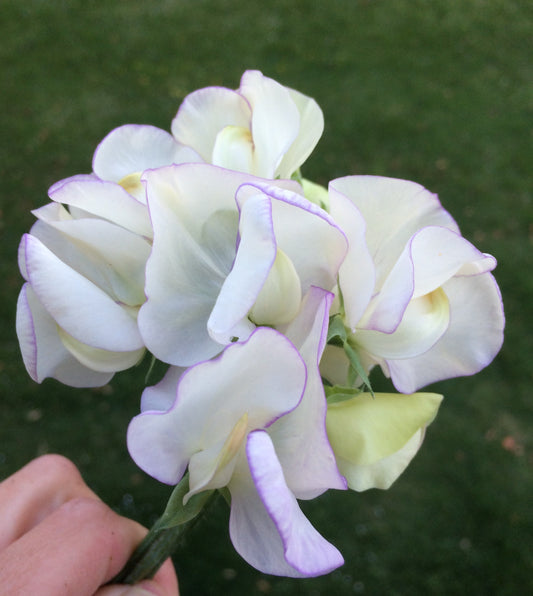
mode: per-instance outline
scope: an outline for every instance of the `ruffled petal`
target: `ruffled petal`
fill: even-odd
[[[431,423],[435,417],[442,399],[441,395],[430,393],[418,393],[410,395],[398,394],[376,393],[374,397],[367,393],[361,393],[348,400],[328,405],[327,418],[327,432],[341,471],[347,479],[349,487],[358,490],[371,487],[388,488],[410,461],[405,457],[408,452],[413,456],[416,452],[415,445],[420,444],[420,434],[416,440],[413,437]],[[401,457],[387,460],[391,468],[384,468],[383,464],[374,466],[379,462],[402,450],[405,446],[406,450]],[[411,439],[415,442],[406,447]],[[404,468],[399,465],[400,461],[405,464]],[[358,476],[364,471],[363,477]],[[372,473],[376,474],[374,479]]]
[[[146,411],[133,419],[128,430],[128,448],[133,459],[142,469],[162,482],[175,485],[180,479],[192,455],[208,449],[210,458],[201,460],[200,467],[209,478],[196,477],[191,492],[199,487],[203,489],[218,470],[218,455],[239,421],[246,415],[248,429],[266,427],[296,407],[301,399],[306,384],[306,368],[296,349],[282,334],[267,328],[261,328],[254,332],[247,342],[232,344],[216,359],[201,363],[187,370],[180,378],[174,405],[166,412]]]
[[[314,498],[328,489],[346,489],[346,482],[339,472],[327,435],[325,426],[326,402],[320,371],[318,365],[326,342],[332,294],[318,288],[312,287],[304,299],[299,315],[283,332],[294,344],[299,351],[307,366],[308,377],[305,392],[301,402],[297,408],[281,418],[268,429],[276,448],[277,454],[284,471],[287,484],[296,497],[302,499]]]
[[[452,377],[473,375],[489,364],[499,351],[503,342],[503,331],[505,323],[501,294],[494,277],[489,273],[466,277],[454,277],[443,285],[450,307],[450,321],[446,332],[435,346],[423,354],[411,359],[386,360],[395,388],[405,393],[413,392],[427,384]]]
[[[330,213],[335,220],[342,223],[342,228],[348,240],[348,250],[345,258],[340,266],[338,279],[342,293],[347,326],[353,330],[365,311],[374,291],[375,283],[375,271],[373,261],[366,243],[366,226],[365,221],[358,209],[348,197],[337,190],[334,181],[329,185],[329,195]]]
[[[220,343],[229,343],[233,337],[240,339],[246,339],[254,327],[246,318],[261,290],[275,261],[277,250],[272,221],[270,198],[260,193],[249,199],[242,208],[239,227],[240,241],[234,265],[222,285],[215,305],[208,321],[208,327],[211,337]]]
[[[186,369],[181,367],[170,366],[163,378],[160,382],[155,385],[147,387],[142,393],[140,410],[143,412],[152,410],[157,411],[165,411],[169,409],[175,401],[178,381]]]
[[[428,226],[440,226],[458,232],[457,225],[448,212],[442,208],[437,196],[415,182],[391,178],[372,176],[349,176],[334,180],[330,183],[330,187],[343,194],[351,200],[358,209],[366,223],[366,243],[373,258],[376,274],[375,286],[379,289],[403,250],[408,241],[420,228]]]
[[[247,445],[247,455],[253,484],[243,472],[231,482],[229,487],[232,495],[232,502],[230,520],[230,535],[234,547],[245,560],[259,570],[265,573],[295,577],[313,577],[328,573],[343,564],[343,559],[338,550],[321,536],[302,513],[294,496],[286,484],[281,466],[278,460],[271,439],[265,431],[256,431],[249,434]]]

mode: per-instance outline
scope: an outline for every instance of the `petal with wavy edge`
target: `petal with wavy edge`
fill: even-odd
[[[386,360],[395,387],[400,391],[408,393],[430,383],[453,377],[471,375],[477,373],[492,361],[500,349],[503,342],[503,331],[505,323],[501,294],[494,277],[489,273],[466,277],[454,277],[443,285],[443,289],[447,296],[450,306],[450,321],[446,332],[435,346],[423,354],[414,358],[405,360]]]
[[[49,189],[49,195],[52,200],[62,204],[81,209],[93,215],[109,221],[135,233],[148,238],[152,238],[152,229],[147,208],[119,185],[115,183],[89,178],[82,178],[75,177],[65,181],[60,185],[55,185]]]
[[[300,122],[298,135],[284,155],[276,173],[282,178],[289,178],[305,161],[309,156],[317,144],[322,134],[324,127],[324,119],[322,111],[314,99],[310,98],[299,92],[292,89],[288,89],[291,99],[295,104],[298,110],[300,117]]]
[[[441,205],[437,196],[415,182],[376,176],[350,176],[333,180],[329,185],[346,196],[356,205],[366,223],[366,242],[376,270],[376,289],[380,289],[383,282],[402,252],[410,237],[421,228],[428,226],[440,226],[458,232],[457,225],[451,216]]]
[[[288,89],[271,79],[262,75],[261,71],[246,71],[242,76],[239,91],[246,99],[251,106],[252,120],[250,128],[253,140],[254,150],[254,167],[251,173],[267,178],[275,178],[278,174],[277,170],[285,153],[296,139],[300,128],[300,115],[297,107],[292,99]]]
[[[247,413],[248,429],[264,428],[296,407],[302,398],[306,382],[306,368],[297,350],[283,335],[271,329],[261,327],[253,333],[247,342],[232,344],[216,359],[201,363],[187,370],[180,379],[174,404],[167,412],[144,412],[131,421],[128,431],[128,446],[131,456],[142,469],[162,482],[175,485],[181,477],[192,455],[218,444],[222,446],[240,419]],[[205,486],[204,479],[197,479],[195,486],[191,486],[191,493],[199,486]],[[216,456],[218,452],[213,449],[212,456]]]
[[[143,342],[139,334],[135,319],[104,292],[87,279],[69,267],[33,236],[26,234],[23,238],[28,279],[40,301],[49,313],[63,329],[79,341],[93,347],[111,351],[131,351],[143,347]]]
[[[207,324],[210,336],[220,343],[228,343],[233,336],[242,340],[247,338],[255,326],[246,318],[267,278],[276,257],[277,250],[272,221],[270,198],[260,192],[253,196],[242,206],[239,225],[240,240],[234,264],[231,271],[225,279]]]
[[[368,249],[365,238],[366,232],[366,224],[359,210],[347,196],[337,190],[334,181],[329,184],[329,195],[330,213],[336,221],[342,222],[342,228],[348,240],[348,251],[344,260],[340,266],[339,273],[339,285],[342,292],[346,321],[349,327],[353,330],[365,311],[374,291],[375,281],[375,271],[373,261]]]
[[[286,477],[287,484],[296,497],[302,499],[312,499],[330,488],[345,489],[346,483],[337,468],[334,454],[329,443],[325,427],[326,403],[322,381],[318,365],[326,342],[329,319],[329,310],[333,296],[320,288],[312,287],[304,298],[300,312],[293,322],[283,331],[287,338],[293,342],[307,366],[308,378],[304,395],[298,407],[272,425],[269,430]]]
[[[406,359],[415,357],[426,352],[440,340],[447,330],[450,320],[450,305],[445,292],[441,289],[437,289],[429,294],[410,301],[402,316],[402,320],[392,334],[371,330],[357,330],[352,337],[358,345],[378,359]]]
[[[193,92],[184,99],[171,125],[171,130],[174,137],[178,142],[195,150],[205,162],[225,167],[225,163],[212,162],[213,152],[218,133],[228,126],[234,126],[249,129],[251,117],[250,107],[245,98],[237,92],[223,87],[208,87]]]
[[[113,374],[97,372],[86,367],[75,359],[67,350],[59,337],[56,323],[44,308],[33,291],[30,285],[26,283],[21,290],[17,304],[16,328],[23,360],[28,373],[33,380],[40,383],[49,376],[56,379],[64,384],[75,387],[96,387],[104,385],[112,378]]]
[[[249,434],[246,448],[252,482],[246,473],[236,474],[229,486],[232,497],[230,520],[230,536],[235,549],[246,561],[264,573],[294,577],[313,577],[328,573],[343,564],[343,558],[337,549],[322,537],[303,514],[294,496],[286,484],[281,466],[270,438],[266,432],[258,430]]]
[[[348,400],[328,405],[326,422],[329,439],[338,461],[340,470],[346,477],[351,489],[361,485],[357,475],[361,466],[367,466],[365,483],[368,483],[368,475],[373,470],[380,474],[374,485],[392,483],[403,470],[393,464],[388,472],[382,468],[368,468],[378,462],[396,453],[406,446],[413,436],[432,422],[436,415],[442,399],[441,395],[430,393],[416,393],[411,395],[380,393],[376,393],[374,398],[370,393],[361,393]]]
[[[140,410],[141,412],[150,411],[166,411],[172,406],[176,398],[177,385],[180,378],[186,369],[182,367],[170,366],[162,379],[155,385],[147,387],[142,393]]]
[[[179,163],[201,161],[200,156],[190,148],[181,145],[167,132],[151,125],[124,125],[113,130],[100,142],[93,156],[92,170],[101,179],[119,183],[126,176],[146,170]]]
[[[338,271],[348,249],[348,242],[343,232],[334,219],[322,209],[309,201],[298,192],[263,181],[252,181],[239,188],[236,198],[241,210],[248,200],[259,190],[269,197],[271,202],[273,228],[277,245],[289,257],[299,276],[303,295],[314,285],[329,290],[335,285]]]

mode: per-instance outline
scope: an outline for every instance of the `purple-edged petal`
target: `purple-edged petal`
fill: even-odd
[[[170,366],[161,381],[155,385],[147,387],[142,393],[141,402],[141,412],[150,411],[166,411],[172,406],[176,398],[177,385],[180,378],[186,369],[181,367],[174,366]]]
[[[93,156],[93,170],[99,178],[117,183],[129,175],[142,172],[147,169],[152,169],[168,165],[188,162],[201,161],[200,157],[192,150],[179,144],[168,132],[153,126],[145,125],[124,125],[113,130],[100,142]]]
[[[350,176],[334,180],[330,183],[330,187],[343,194],[351,200],[358,209],[366,223],[366,243],[374,261],[376,272],[376,287],[380,288],[411,236],[422,227],[431,226],[440,226],[458,232],[457,225],[448,212],[443,209],[437,196],[415,182],[397,179],[373,176]]]
[[[249,197],[254,197],[257,188],[271,199],[273,227],[277,245],[290,259],[299,277],[303,295],[314,285],[329,290],[335,285],[338,270],[346,254],[348,247],[347,239],[336,221],[322,209],[291,189],[275,186],[271,183],[262,181],[252,181],[240,188],[237,194],[237,202],[242,209]]]
[[[489,364],[498,352],[503,342],[504,315],[500,292],[494,277],[489,273],[466,277],[454,277],[444,284],[443,288],[450,305],[450,321],[447,331],[436,345],[425,353],[415,358],[404,360],[386,360],[395,388],[404,393],[411,393],[426,384],[453,377],[474,374]]]
[[[336,189],[334,181],[330,183],[329,194],[330,213],[335,220],[342,223],[342,228],[348,240],[349,247],[346,256],[339,269],[339,284],[342,290],[343,299],[347,326],[353,330],[365,311],[374,291],[376,274],[373,262],[366,243],[366,226],[365,221],[360,212],[350,199]]]
[[[16,328],[23,360],[28,373],[33,380],[40,383],[47,377],[52,377],[67,385],[75,387],[95,387],[104,385],[112,378],[113,374],[94,371],[79,363],[67,350],[59,337],[56,323],[41,304],[29,284],[25,284],[20,293],[17,305]]]
[[[246,339],[255,326],[246,318],[265,282],[276,257],[277,246],[272,223],[271,200],[260,192],[249,199],[242,208],[239,227],[240,241],[234,265],[223,283],[208,322],[210,336],[221,344],[229,343],[232,337]]]
[[[243,416],[247,418],[247,429],[263,428],[296,407],[301,399],[306,383],[306,368],[294,346],[282,334],[267,328],[262,328],[255,331],[247,342],[232,344],[217,358],[192,367],[180,378],[175,403],[167,412],[146,412],[132,419],[128,431],[128,446],[131,456],[142,469],[162,482],[177,484],[192,456],[202,451],[210,450],[211,460],[216,460],[225,443]],[[190,490],[206,487],[211,478],[195,478]],[[211,469],[204,460],[201,468],[212,474],[218,471],[219,460]]]
[[[143,343],[138,331],[135,319],[98,287],[64,263],[36,238],[27,234],[23,238],[28,280],[39,299],[48,312],[65,331],[81,342],[96,348],[112,351],[131,351],[143,347]]]
[[[314,498],[328,489],[346,489],[346,482],[339,472],[326,432],[325,419],[327,406],[320,371],[318,365],[326,343],[332,295],[319,288],[312,287],[304,299],[299,315],[283,332],[291,340],[299,351],[307,366],[308,376],[305,392],[301,402],[297,408],[273,424],[269,430],[285,475],[288,486],[297,498],[306,499]]]
[[[294,496],[286,484],[281,466],[276,456],[274,446],[266,431],[254,431],[248,437],[246,451],[253,483],[249,481],[245,474],[236,477],[229,486],[232,496],[230,523],[230,534],[234,547],[245,560],[264,573],[294,577],[313,577],[328,573],[344,563],[342,556],[337,549],[323,538],[304,516]]]
[[[194,149],[205,162],[225,167],[226,163],[212,162],[212,156],[218,133],[228,126],[237,127],[249,129],[251,116],[250,107],[246,101],[238,92],[222,87],[208,87],[189,94],[183,101],[171,126],[173,136],[180,143]]]

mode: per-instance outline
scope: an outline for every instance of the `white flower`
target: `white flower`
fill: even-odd
[[[19,265],[26,282],[19,297],[17,309],[17,332],[25,365],[31,377],[39,383],[48,376],[72,386],[96,386],[106,384],[114,373],[134,365],[144,355],[144,344],[136,323],[137,312],[144,301],[144,269],[150,250],[151,227],[146,208],[118,185],[87,176],[79,176],[54,184],[49,193],[53,202],[35,211],[38,221],[29,234],[24,235],[19,249]]]
[[[473,374],[489,364],[500,349],[503,339],[504,316],[498,287],[490,271],[497,265],[494,257],[482,253],[460,235],[457,225],[440,204],[436,196],[414,182],[370,176],[352,176],[331,181],[329,191],[330,214],[341,224],[351,246],[339,272],[339,287],[342,297],[342,311],[352,347],[358,351],[363,365],[368,369],[378,363],[402,393],[412,393],[425,384],[450,377]],[[344,374],[348,365],[339,348],[331,346],[324,356],[323,369],[326,376],[333,374],[335,382],[345,383],[339,376],[340,361],[344,361]]]
[[[146,184],[148,204],[154,233],[153,248],[146,270],[146,302],[139,312],[139,326],[147,347],[160,360],[179,366],[188,366],[216,355],[230,342],[247,338],[257,325],[282,326],[290,322],[299,311],[302,298],[312,285],[329,290],[335,285],[337,272],[347,249],[345,237],[327,213],[305,199],[298,184],[290,181],[270,181],[204,164],[184,164],[146,172],[143,178]]]
[[[133,458],[143,470],[165,483],[177,484],[188,466],[190,490],[184,500],[199,492],[227,486],[231,494],[230,536],[236,549],[252,566],[266,573],[298,577],[321,575],[344,563],[340,553],[316,531],[302,513],[296,500],[313,498],[329,488],[345,489],[346,483],[339,473],[326,435],[324,422],[326,405],[317,363],[326,339],[330,295],[314,287],[305,298],[300,314],[286,329],[288,339],[275,330],[260,327],[243,343],[230,344],[218,358],[191,367],[181,376],[176,390],[173,369],[156,390],[147,389],[142,408],[170,408],[166,411],[146,410],[131,421],[128,431],[128,447]]]
[[[267,178],[288,178],[300,167],[310,154],[321,136],[324,124],[322,112],[314,100],[294,90],[285,87],[256,71],[246,71],[242,77],[239,89],[235,91],[222,87],[209,87],[195,91],[185,98],[172,124],[172,132],[177,142],[194,150],[207,163]]]

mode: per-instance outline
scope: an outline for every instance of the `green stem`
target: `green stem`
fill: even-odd
[[[213,503],[216,491],[206,491],[192,496],[184,506],[183,497],[188,491],[188,473],[173,491],[164,512],[135,550],[122,570],[109,583],[132,584],[152,578],[164,562],[177,548],[185,533],[190,531],[201,517],[199,514],[206,511],[208,502]]]
[[[176,549],[184,533],[193,522],[193,520],[190,522],[169,528],[159,528],[159,521],[153,526],[149,532],[138,546],[122,570],[112,579],[110,583],[128,584],[134,584],[145,579],[149,579],[153,577],[163,563]]]

